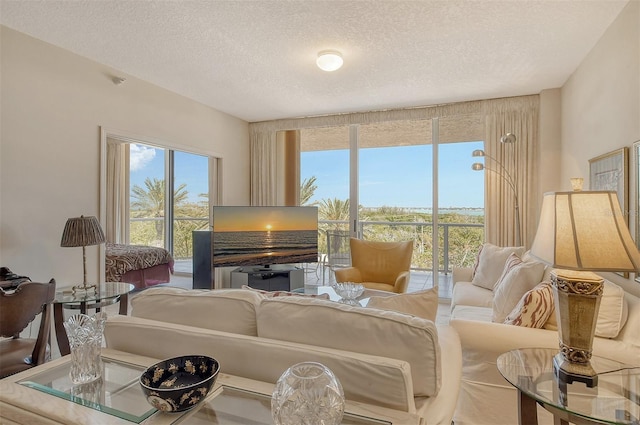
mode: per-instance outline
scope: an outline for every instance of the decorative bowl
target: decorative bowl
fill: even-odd
[[[187,410],[195,406],[206,397],[216,380],[220,369],[218,361],[211,357],[199,355],[186,355],[161,361],[146,369],[141,376],[139,381],[148,402],[157,409],[164,412],[179,412]]]
[[[345,304],[356,305],[357,303],[356,299],[362,295],[364,291],[364,287],[361,283],[347,282],[339,282],[333,284],[332,287],[339,297],[340,296]]]

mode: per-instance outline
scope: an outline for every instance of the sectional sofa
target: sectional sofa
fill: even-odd
[[[230,289],[207,291],[165,287],[148,289],[132,297],[132,316],[115,316],[108,319],[104,333],[106,347],[150,357],[162,358],[195,353],[214,356],[220,363],[223,373],[274,383],[289,366],[302,361],[316,361],[324,364],[332,370],[341,382],[348,399],[418,414],[429,424],[450,425],[458,396],[461,373],[461,359],[460,342],[455,331],[449,326],[435,325],[432,321],[406,314],[374,308],[355,307],[323,299],[300,296],[270,297],[250,290]]]

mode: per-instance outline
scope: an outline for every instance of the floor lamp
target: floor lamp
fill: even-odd
[[[521,231],[519,205],[517,190],[515,180],[502,163],[495,158],[487,154],[482,150],[479,149],[472,152],[472,157],[484,157],[494,162],[498,167],[497,169],[491,168],[485,164],[478,162],[472,164],[472,169],[476,171],[488,170],[494,172],[505,180],[513,191],[514,199],[515,217],[516,237],[515,246],[521,246]],[[516,142],[516,136],[512,133],[508,133],[500,138],[502,144],[512,144]]]

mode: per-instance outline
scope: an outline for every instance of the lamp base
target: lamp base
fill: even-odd
[[[575,382],[580,382],[585,383],[588,388],[592,388],[598,385],[598,376],[590,363],[577,363],[566,360],[562,354],[558,352],[553,359],[553,372],[556,377],[561,383],[568,384]]]
[[[81,284],[83,285],[76,285],[72,287],[72,293],[81,292],[92,292],[96,293],[97,291],[97,285],[95,284],[88,285],[85,283]]]

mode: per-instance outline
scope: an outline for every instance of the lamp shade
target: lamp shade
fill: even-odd
[[[585,271],[631,272],[640,270],[640,254],[631,236],[620,208],[616,192],[610,191],[582,191],[580,192],[551,192],[544,195],[538,229],[530,251],[532,255],[555,268]]]
[[[60,247],[75,247],[97,245],[105,242],[105,237],[99,222],[95,216],[83,217],[85,216],[79,216],[81,217],[69,218],[66,223],[63,232]]]

